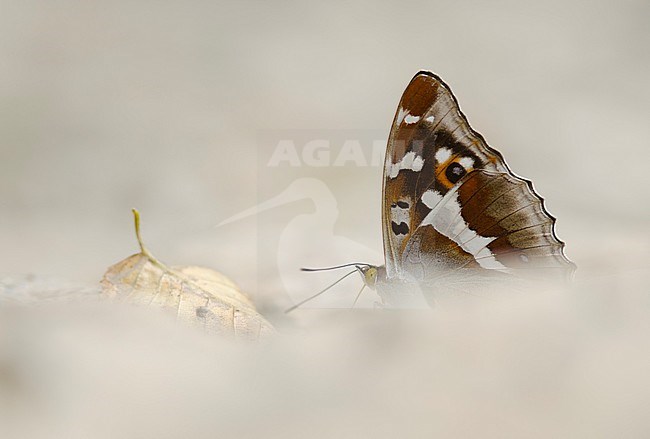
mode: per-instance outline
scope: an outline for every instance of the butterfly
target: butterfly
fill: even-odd
[[[555,219],[545,208],[543,199],[537,194],[531,182],[514,174],[507,165],[501,153],[489,146],[481,135],[471,128],[449,86],[433,73],[423,70],[414,76],[401,97],[389,135],[383,173],[383,202],[382,217],[385,266],[354,263],[336,267],[353,266],[361,274],[366,286],[377,291],[385,304],[394,305],[424,298],[431,305],[429,291],[436,288],[468,290],[495,281],[500,282],[515,278],[550,279],[566,279],[572,276],[577,266],[564,255],[565,244],[555,234]]]
[[[357,265],[367,286],[380,290],[386,286],[412,283],[433,284],[445,277],[480,279],[516,275],[537,278],[571,278],[577,266],[564,255],[565,244],[555,234],[555,219],[545,208],[543,199],[537,194],[531,182],[514,174],[507,165],[501,153],[489,146],[481,135],[471,128],[449,86],[433,73],[422,70],[414,76],[401,97],[389,136],[383,173],[383,202],[382,217],[385,266]]]

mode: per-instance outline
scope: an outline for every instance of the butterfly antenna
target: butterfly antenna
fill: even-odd
[[[366,267],[370,267],[370,264],[364,263],[358,263],[354,262],[356,263],[348,263],[336,266],[320,268],[308,268],[304,267],[299,269],[302,271],[310,272],[325,271],[332,270],[353,266],[358,268],[363,266]]]
[[[366,286],[365,283],[362,286],[362,287],[355,298],[354,302],[353,303],[351,308],[354,308],[357,303],[358,299],[359,299],[362,292]]]
[[[336,285],[349,276],[355,273],[358,270],[353,270],[342,277],[324,289],[317,293],[305,299],[293,306],[287,309],[284,313],[289,313],[302,305],[307,302],[315,298],[324,293]]]

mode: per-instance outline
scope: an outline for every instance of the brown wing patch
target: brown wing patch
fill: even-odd
[[[427,281],[440,276],[443,272],[452,270],[456,268],[481,268],[473,256],[462,249],[453,241],[446,236],[431,228],[417,230],[408,242],[403,254],[404,258],[401,263],[405,271],[416,281]]]
[[[561,269],[571,275],[575,267],[563,253],[564,243],[557,238],[554,231],[555,219],[545,210],[542,198],[534,192],[529,181],[507,174],[498,174],[485,171],[476,171],[467,184],[463,184],[458,188],[459,200],[463,208],[463,215],[470,229],[475,231],[477,236],[495,238],[485,246],[498,261],[509,269],[532,268],[540,267]]]
[[[400,109],[415,117],[422,117],[431,107],[437,98],[440,86],[442,85],[442,81],[437,81],[428,74],[421,73],[416,74],[407,87],[402,96],[398,110],[398,115]],[[403,118],[399,123],[404,123]]]

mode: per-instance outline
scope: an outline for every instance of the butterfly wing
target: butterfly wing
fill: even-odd
[[[540,265],[572,273],[574,266],[563,254],[564,245],[554,234],[555,219],[545,210],[542,199],[535,192],[530,182],[514,175],[509,169],[499,152],[489,147],[481,135],[472,130],[450,89],[441,79],[429,72],[420,72],[413,78],[403,95],[396,113],[389,138],[384,171],[383,200],[383,227],[387,278],[413,277],[423,280],[436,277],[444,269],[477,268],[508,271]]]

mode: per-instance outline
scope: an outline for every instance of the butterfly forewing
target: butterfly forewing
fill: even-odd
[[[544,208],[542,199],[535,193],[530,182],[512,174],[499,152],[489,147],[481,135],[472,130],[448,86],[436,76],[428,72],[420,72],[413,78],[403,95],[396,113],[389,138],[384,171],[383,204],[383,227],[387,278],[413,277],[422,280],[433,278],[443,270],[478,268],[507,271],[536,266],[573,272],[573,264],[563,255],[563,244],[553,233],[554,220]]]

